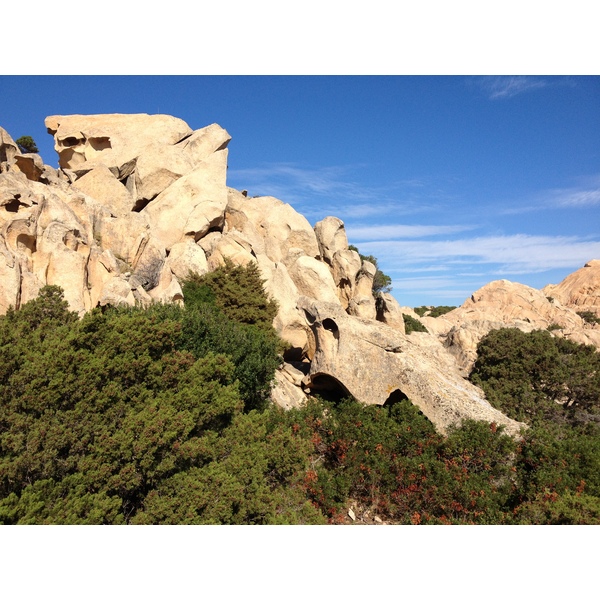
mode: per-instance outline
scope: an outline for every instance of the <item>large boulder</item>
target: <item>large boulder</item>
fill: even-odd
[[[164,145],[174,145],[192,134],[192,130],[183,120],[167,115],[127,114],[100,114],[90,115],[48,116],[45,121],[48,132],[54,136],[55,149],[59,156],[60,168],[74,170],[93,168],[97,164],[102,164],[110,168],[114,175],[121,178],[133,170],[137,157],[147,148],[153,146],[158,139]]]
[[[542,292],[547,296],[559,301],[562,305],[581,312],[588,311],[593,313],[600,318],[600,260],[590,260],[584,267],[567,276],[561,283],[554,285],[550,284],[542,288]]]
[[[147,216],[154,236],[161,241],[165,249],[169,250],[175,244],[191,238],[196,242],[214,228],[223,228],[225,213],[227,203],[226,173],[227,167],[227,149],[212,154],[199,164],[193,171],[174,182],[141,211]]]
[[[239,192],[235,193],[230,191],[226,217],[228,231],[235,230],[242,232],[251,243],[256,253],[265,254],[272,262],[282,262],[288,266],[297,260],[299,256],[304,255],[314,258],[319,257],[319,249],[315,232],[306,218],[294,210],[290,205],[272,197],[265,197],[247,198]]]
[[[461,376],[452,358],[435,338],[427,334],[407,336],[379,322],[349,316],[336,304],[321,303],[304,298],[299,300],[299,306],[303,309],[316,341],[316,350],[304,385],[314,390],[338,391],[340,395],[351,395],[360,402],[367,404],[389,405],[406,397],[421,410],[440,432],[444,433],[450,425],[457,425],[464,419],[475,419],[505,425],[508,433],[516,434],[523,425],[510,419],[492,407],[485,399],[483,392]]]
[[[366,319],[376,319],[377,314],[375,298],[372,291],[375,274],[377,269],[375,265],[368,261],[363,261],[361,268],[356,277],[356,284],[353,295],[348,304],[348,313],[355,316]]]
[[[316,223],[314,229],[316,235],[320,253],[324,261],[332,265],[334,256],[336,252],[348,249],[348,242],[344,224],[338,217],[329,216],[324,219]]]

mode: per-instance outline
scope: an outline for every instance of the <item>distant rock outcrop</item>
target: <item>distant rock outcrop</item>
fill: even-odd
[[[561,283],[554,285],[550,284],[544,287],[542,291],[546,296],[550,297],[559,302],[564,306],[580,312],[588,311],[594,313],[596,317],[600,317],[600,260],[590,260],[583,268],[579,269],[565,278]]]
[[[512,327],[527,332],[537,329],[548,329],[555,335],[567,338],[577,343],[590,344],[600,348],[600,327],[587,324],[574,310],[547,296],[547,288],[541,291],[522,284],[504,280],[492,281],[477,291],[459,307],[437,318],[425,317],[420,319],[431,333],[438,335],[455,358],[465,374],[470,371],[477,357],[477,346],[482,337],[493,330],[505,327]],[[600,284],[600,277],[596,283]]]

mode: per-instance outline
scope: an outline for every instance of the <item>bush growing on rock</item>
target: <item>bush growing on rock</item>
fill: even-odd
[[[391,277],[382,272],[379,268],[377,258],[371,255],[361,255],[357,247],[353,245],[349,245],[348,248],[359,253],[361,260],[370,262],[377,268],[373,282],[373,295],[377,296],[378,294],[391,292],[392,288],[392,281]]]
[[[35,142],[31,136],[22,136],[15,141],[19,148],[22,153],[35,153],[40,152]]]
[[[403,318],[405,326],[405,332],[407,335],[413,332],[427,332],[426,327],[419,321],[413,317],[405,313],[403,315]]]

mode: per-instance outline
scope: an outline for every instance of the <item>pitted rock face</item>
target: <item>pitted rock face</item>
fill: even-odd
[[[53,135],[55,140],[55,149],[59,155],[59,166],[64,169],[77,169],[87,162],[92,162],[100,158],[102,163],[110,168],[122,169],[125,163],[138,155],[142,149],[158,142],[163,145],[175,144],[190,135],[192,131],[186,123],[180,119],[165,115],[135,114],[131,115],[117,114],[85,115],[51,116],[46,118],[45,123],[49,133]]]
[[[408,397],[442,433],[451,425],[468,418],[505,425],[508,433],[516,434],[523,424],[514,421],[495,409],[485,400],[483,392],[462,377],[450,355],[436,339],[427,334],[413,334],[408,336],[382,323],[350,316],[335,304],[315,302],[307,298],[300,298],[298,305],[304,312],[315,337],[316,347],[309,374],[304,381],[304,385],[315,390],[338,388],[341,394],[348,393],[361,403],[388,405],[403,397]]]

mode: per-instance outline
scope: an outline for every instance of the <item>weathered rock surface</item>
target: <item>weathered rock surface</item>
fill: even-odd
[[[561,283],[554,285],[551,284],[544,287],[542,291],[545,295],[559,301],[562,305],[579,312],[588,311],[593,312],[598,317],[600,317],[600,260],[590,260],[583,268],[579,269],[565,278]]]
[[[522,425],[510,419],[492,407],[485,399],[482,391],[463,378],[451,357],[436,339],[427,334],[407,336],[380,322],[351,317],[335,304],[322,303],[301,297],[298,304],[305,312],[316,341],[316,349],[305,385],[315,390],[338,390],[342,394],[349,394],[362,403],[387,405],[406,397],[431,420],[439,431],[444,432],[449,426],[467,418],[496,422],[506,426],[507,432],[515,434]]]
[[[466,374],[470,371],[476,359],[477,345],[482,337],[493,330],[505,327],[514,327],[526,332],[536,329],[551,329],[553,335],[564,337],[578,343],[590,344],[600,347],[600,330],[587,325],[575,311],[554,301],[549,301],[544,292],[521,284],[503,280],[499,280],[490,283],[474,293],[462,306],[439,317],[424,317],[420,320],[430,331],[440,337]]]
[[[50,116],[46,118],[45,123],[49,133],[53,134],[55,141],[55,149],[59,156],[59,164],[62,169],[79,170],[85,162],[85,169],[101,164],[110,168],[114,175],[120,178],[128,174],[128,170],[132,171],[136,160],[145,149],[153,146],[158,139],[162,145],[174,145],[193,133],[186,123],[180,119],[166,115],[128,114],[105,114],[101,115],[88,115]]]

